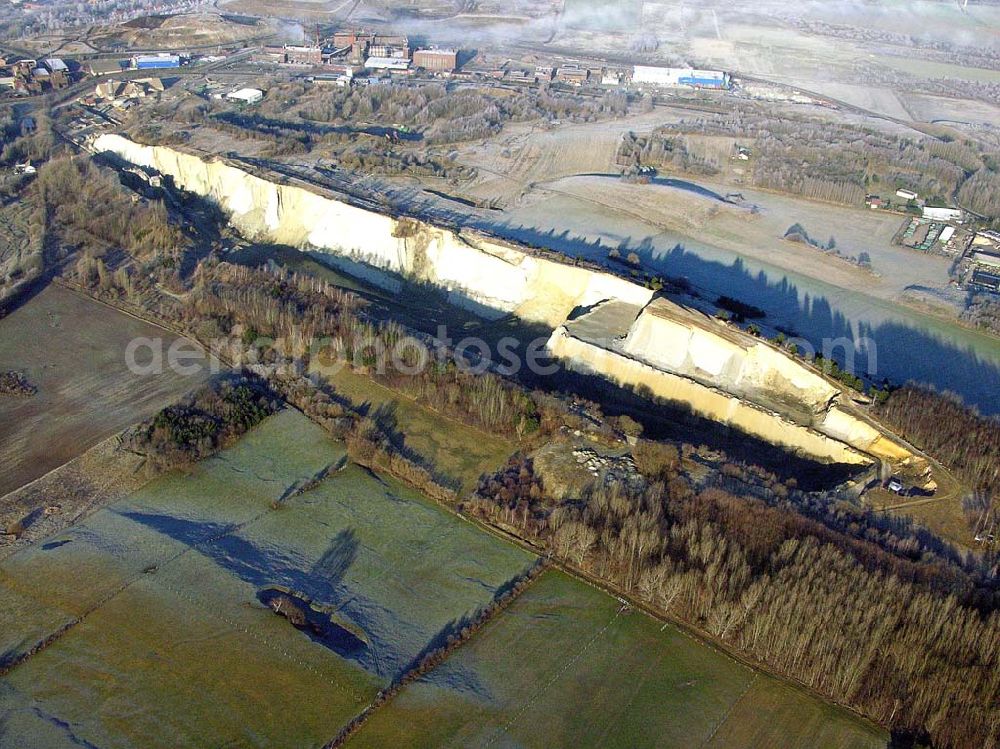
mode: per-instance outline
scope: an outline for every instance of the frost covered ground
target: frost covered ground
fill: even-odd
[[[0,745],[135,747],[251,745],[318,746],[332,738],[383,686],[457,621],[489,602],[508,581],[534,562],[533,557],[474,528],[401,486],[345,462],[345,450],[299,412],[286,410],[271,418],[233,447],[183,473],[168,474],[61,534],[9,557],[0,567],[0,657],[6,665],[20,662],[0,679]],[[367,644],[348,652],[303,633],[260,603],[260,592],[271,586],[296,593],[363,634]],[[299,494],[298,489],[325,470],[332,472],[319,486]],[[59,631],[48,646],[19,662],[20,657]]]

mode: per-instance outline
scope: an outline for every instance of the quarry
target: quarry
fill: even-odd
[[[0,18],[0,747],[508,747],[772,749],[1000,748],[1000,232],[1000,1],[822,4],[564,0],[241,0],[86,3],[12,1]]]
[[[918,464],[923,460],[865,416],[842,389],[785,351],[629,280],[599,269],[566,264],[478,232],[440,227],[414,218],[398,218],[319,192],[304,184],[277,183],[217,158],[204,157],[167,147],[142,145],[116,134],[100,134],[91,145],[92,150],[171,177],[176,187],[210,200],[224,211],[234,228],[251,240],[277,243],[324,254],[331,262],[381,285],[398,288],[401,278],[442,289],[452,304],[470,309],[490,320],[509,315],[552,331],[546,348],[569,369],[603,378],[616,385],[685,406],[695,413],[819,462],[865,465],[875,462]]]

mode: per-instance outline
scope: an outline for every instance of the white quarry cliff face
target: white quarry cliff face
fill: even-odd
[[[862,451],[818,431],[794,422],[723,391],[665,371],[619,353],[586,342],[570,336],[564,327],[552,334],[549,347],[576,371],[604,376],[617,382],[645,386],[656,397],[687,404],[693,412],[705,418],[731,426],[760,439],[780,446],[792,452],[823,462],[862,465],[870,461]]]
[[[293,185],[273,183],[219,160],[206,160],[165,147],[138,145],[119,135],[105,134],[94,140],[95,151],[113,153],[127,161],[170,175],[179,187],[214,201],[230,216],[231,223],[249,238],[315,251],[438,286],[457,304],[472,304],[485,315],[516,314],[520,319],[553,327],[549,350],[576,370],[596,374],[626,387],[647,386],[656,396],[685,403],[697,413],[823,462],[865,463],[871,456],[900,460],[911,453],[854,414],[836,405],[840,390],[790,356],[710,318],[662,298],[653,299],[652,290],[599,270],[560,263],[474,232],[457,232],[412,219],[398,219]],[[567,319],[576,309],[593,316],[594,323],[567,327]],[[598,331],[607,323],[616,328],[583,341],[572,330]]]
[[[786,354],[760,341],[702,315],[677,315],[675,306],[659,298],[644,309],[629,331],[623,346],[624,353],[659,368],[719,387],[752,400],[783,402],[794,401],[805,411],[818,412],[824,409],[839,392],[834,386]]]
[[[450,232],[440,232],[431,243],[426,252],[426,266],[422,278],[450,290],[463,292],[480,303],[506,313],[512,312],[525,301],[529,286],[528,279],[531,272],[530,258],[525,257],[519,258],[520,262],[512,262],[471,248]]]

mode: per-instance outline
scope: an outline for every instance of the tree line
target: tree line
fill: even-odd
[[[440,144],[479,139],[497,134],[507,122],[557,118],[582,122],[627,114],[629,100],[621,93],[610,93],[599,99],[555,92],[545,89],[495,95],[487,88],[450,88],[441,84],[433,83],[416,86],[388,85],[353,87],[332,93],[324,89],[303,87],[297,97],[293,97],[293,106],[300,105],[298,112],[303,119],[319,122],[345,124],[377,120],[401,124],[421,130],[426,143]]]
[[[1000,337],[1000,299],[993,294],[974,294],[969,301],[968,305],[961,315],[961,319],[983,328]]]
[[[450,88],[441,84],[356,86],[339,90],[302,83],[274,83],[267,98],[251,111],[234,111],[230,105],[213,101],[157,104],[152,108],[156,120],[171,120],[185,126],[204,126],[224,132],[235,138],[267,141],[267,155],[278,156],[307,153],[317,148],[333,148],[355,160],[372,159],[371,150],[376,143],[387,145],[387,137],[403,138],[401,144],[393,141],[391,150],[414,156],[416,152],[405,147],[408,140],[419,144],[421,161],[386,160],[378,166],[383,169],[407,166],[411,169],[460,170],[446,155],[427,156],[423,149],[495,136],[508,122],[560,119],[583,123],[628,113],[628,98],[620,92],[610,92],[598,99],[534,88],[496,95],[487,88]],[[144,122],[134,128],[133,135],[142,141],[164,142],[161,128],[151,132]],[[390,125],[403,125],[407,130],[390,129]]]
[[[699,154],[695,153],[689,148],[687,139],[683,136],[654,131],[651,135],[638,135],[630,131],[624,135],[616,153],[616,163],[620,166],[633,170],[642,167],[648,167],[703,176],[713,176],[719,173],[719,164]]]
[[[220,352],[225,359],[233,359],[249,350],[257,363],[307,370],[312,362],[319,366],[342,362],[433,409],[486,430],[517,437],[533,434],[541,427],[544,409],[553,409],[553,403],[494,373],[476,373],[457,363],[451,355],[419,367],[425,341],[412,341],[419,346],[404,345],[410,337],[404,328],[391,321],[374,321],[365,316],[365,302],[357,295],[308,275],[288,272],[283,269],[253,268],[219,261],[213,258],[201,262],[192,274],[192,290],[181,299],[160,299],[155,313],[206,341],[228,341],[232,350]],[[83,254],[76,265],[76,281],[96,293],[144,304],[153,283],[148,276],[123,267],[111,273],[102,259]],[[395,361],[389,354],[394,351],[400,352]]]
[[[995,747],[1000,745],[1000,614],[965,603],[953,593],[947,580],[965,577],[960,567],[940,561],[906,560],[855,534],[834,529],[803,515],[790,506],[712,487],[696,489],[679,468],[674,455],[636,460],[650,481],[639,489],[619,482],[595,486],[581,498],[556,501],[546,495],[528,460],[516,460],[483,484],[467,506],[469,512],[547,546],[557,557],[615,585],[655,607],[680,618],[776,670],[898,732],[930,738],[936,747]]]

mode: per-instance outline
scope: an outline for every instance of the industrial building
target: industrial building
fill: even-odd
[[[421,49],[415,51],[413,57],[413,63],[415,67],[422,68],[429,71],[444,72],[451,72],[457,68],[457,51],[450,49]]]
[[[334,33],[332,40],[332,45],[338,49],[345,49],[351,47],[360,40],[366,40],[370,41],[373,35],[361,31],[341,30]]]
[[[1000,268],[1000,254],[996,254],[992,252],[984,251],[977,251],[972,254],[972,260],[977,264],[994,268]]]
[[[940,221],[960,221],[962,217],[962,210],[953,208],[924,206],[922,214],[925,219]]]
[[[410,62],[407,58],[393,57],[373,57],[368,58],[365,63],[365,68],[372,70],[383,70],[399,72],[409,71]]]
[[[349,80],[361,72],[362,68],[348,63],[328,63],[325,67],[329,70],[329,74],[323,74],[339,78],[343,77]]]
[[[635,65],[633,71],[632,81],[636,84],[645,84],[670,87],[689,86],[697,88],[723,89],[729,87],[729,77],[727,73],[720,71]]]
[[[404,58],[408,60],[410,56],[409,38],[404,35],[379,35],[377,34],[373,36],[367,51],[368,57]]]
[[[589,70],[575,65],[565,65],[559,67],[556,73],[556,80],[562,82],[569,83],[575,85],[582,85],[587,82],[589,75]]]
[[[622,84],[624,76],[623,71],[609,68],[603,71],[601,77],[601,85],[608,86],[618,86]]]
[[[181,61],[177,54],[165,54],[135,56],[131,58],[132,68],[136,70],[170,68],[176,68],[180,67]]]
[[[335,57],[347,54],[349,61],[359,63],[368,57],[369,49],[375,39],[375,34],[362,31],[340,30],[333,35],[331,55]]]
[[[242,88],[226,95],[226,99],[230,101],[250,105],[260,102],[263,98],[264,94],[262,90],[253,88]]]
[[[322,50],[318,47],[286,45],[283,48],[284,63],[291,65],[318,65],[322,64]]]
[[[52,58],[45,60],[35,60],[31,59],[13,60],[5,58],[6,65],[0,67],[0,87],[14,89],[18,94],[36,95],[51,89],[59,89],[67,86],[71,83],[69,67],[59,58]]]
[[[155,95],[164,91],[163,82],[158,78],[145,78],[127,81],[111,79],[96,85],[94,95],[94,101],[109,101],[112,105],[120,108],[129,101]]]
[[[131,61],[127,59],[99,59],[88,61],[85,65],[84,69],[87,74],[95,77],[110,74],[123,72],[131,66]]]
[[[309,80],[313,83],[321,86],[332,85],[343,88],[350,87],[354,80],[354,77],[341,74],[321,74],[323,75],[312,76]]]
[[[70,72],[68,67],[64,61],[58,58],[49,58],[41,61],[48,74],[48,81],[52,88],[57,89],[67,86],[70,82]]]
[[[981,290],[990,291],[996,293],[1000,293],[1000,274],[989,272],[982,270],[977,270],[973,272],[971,280],[971,285]]]

